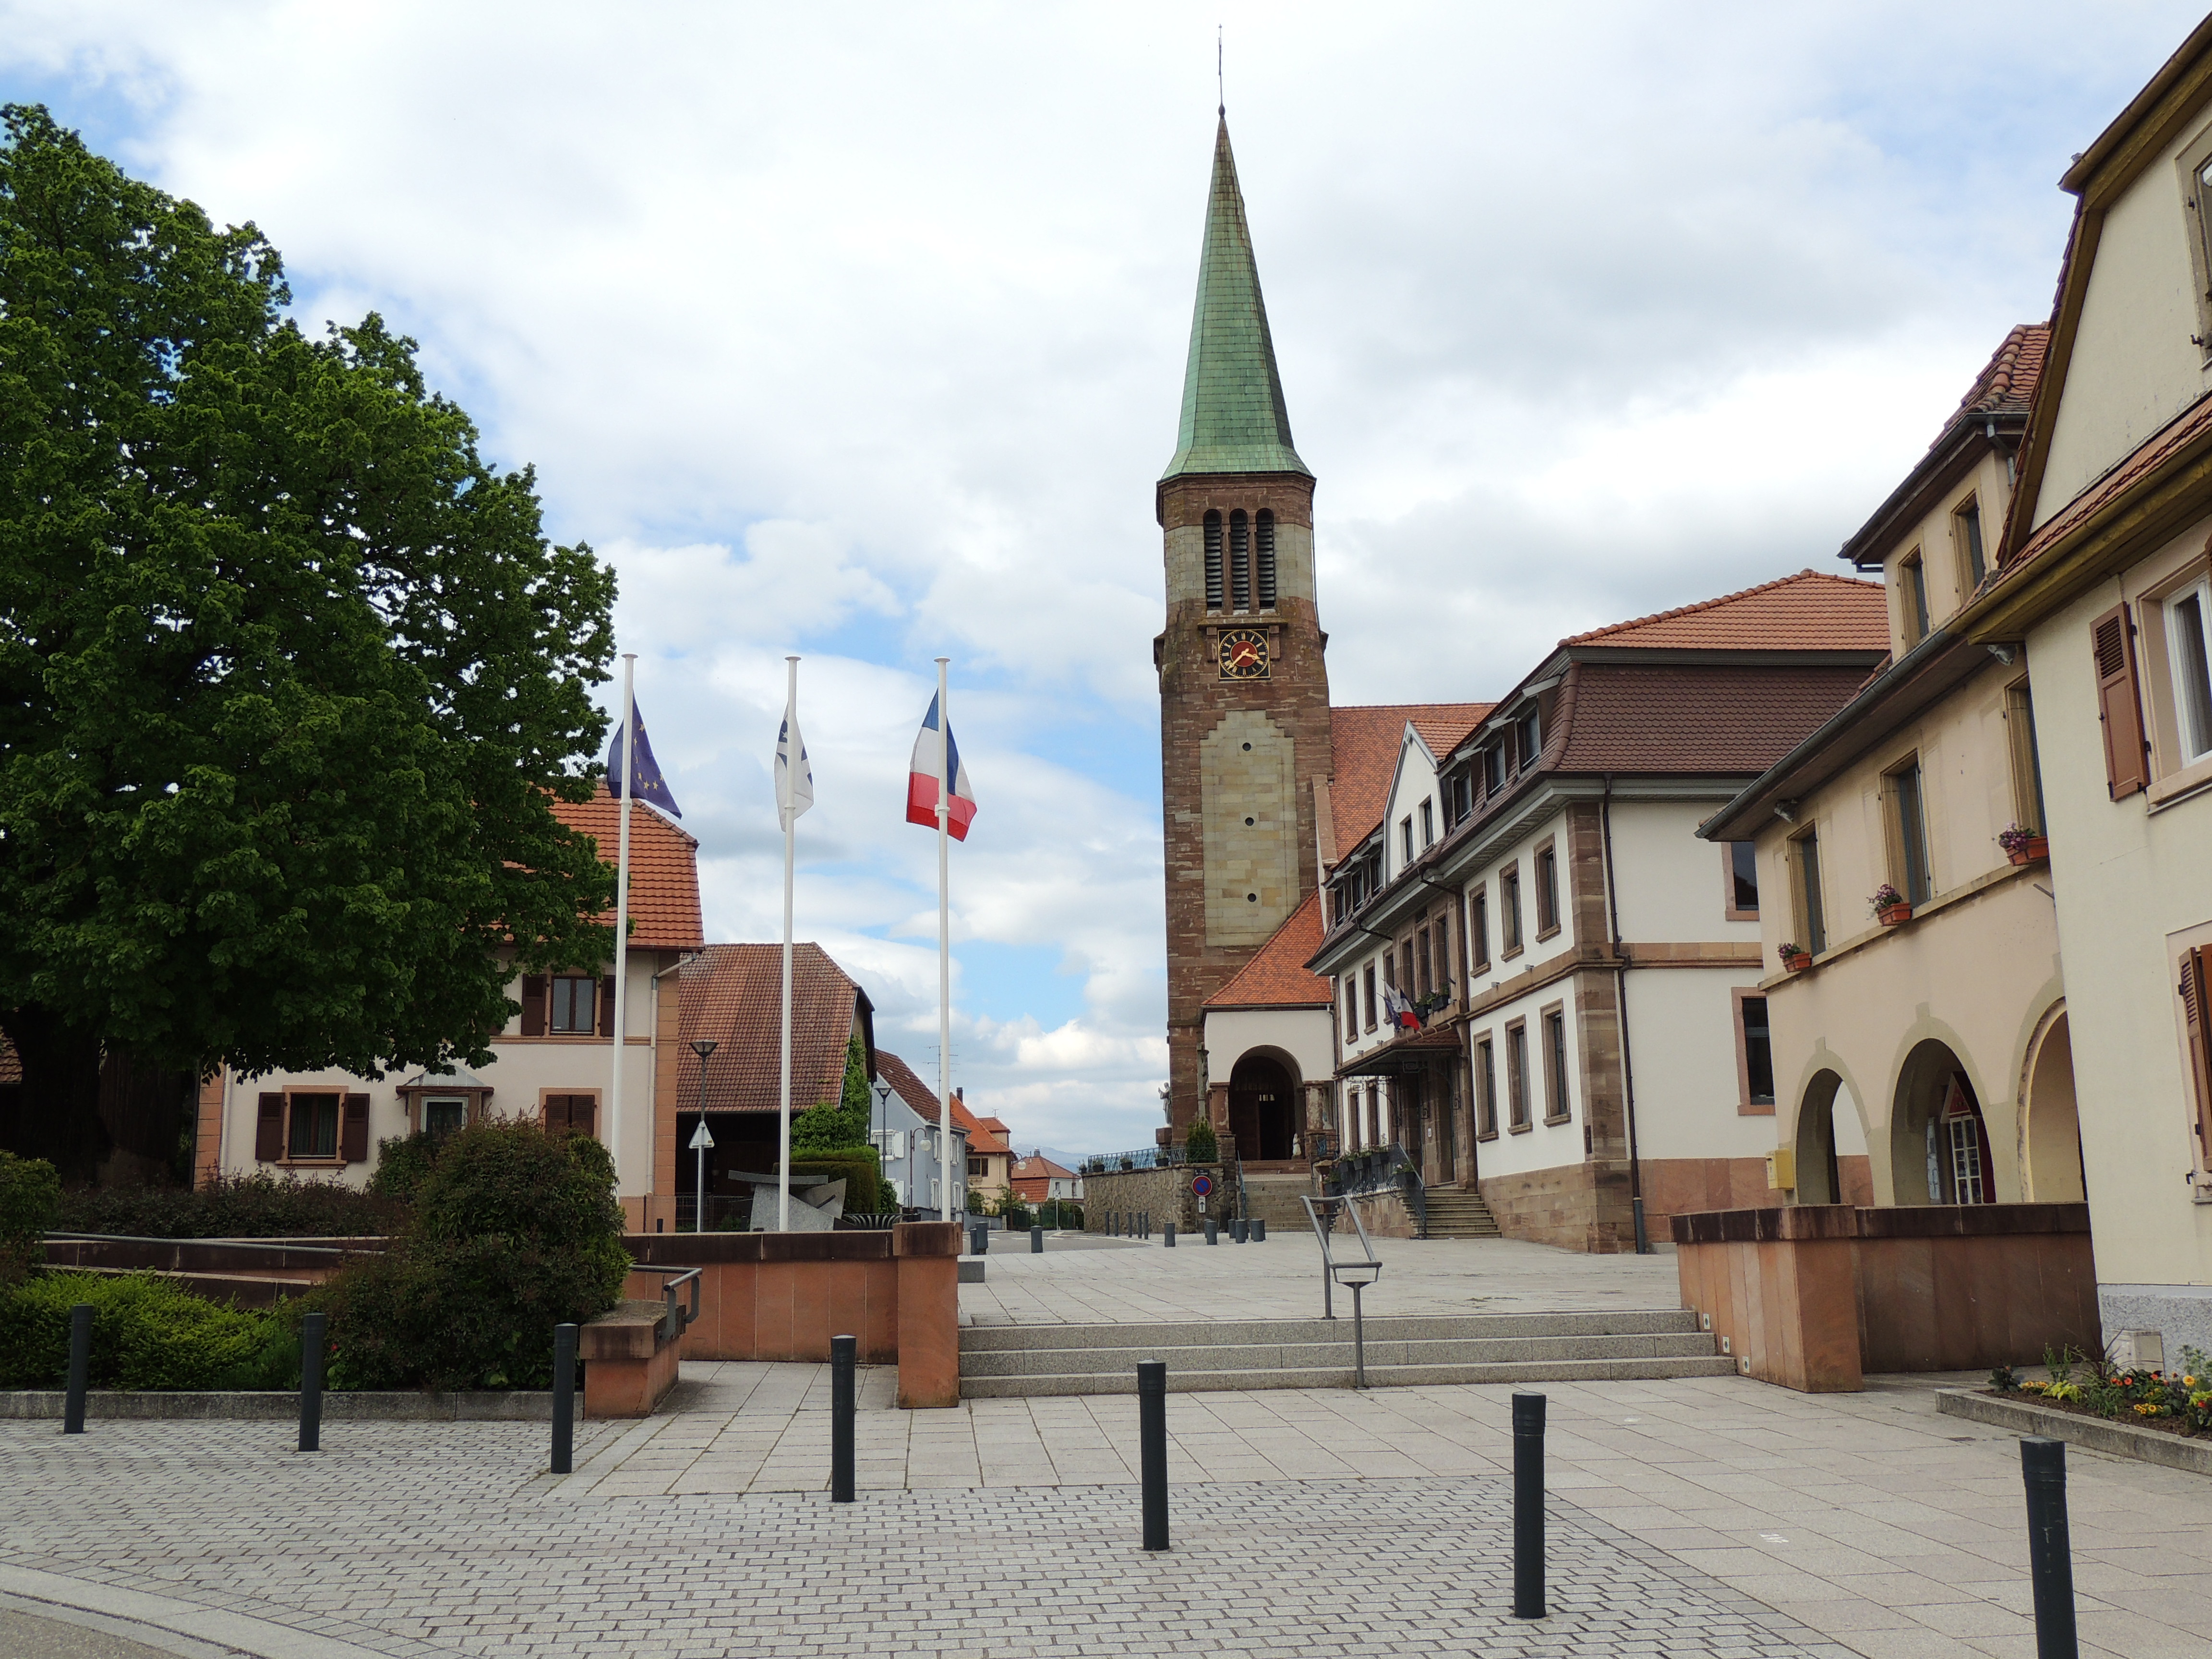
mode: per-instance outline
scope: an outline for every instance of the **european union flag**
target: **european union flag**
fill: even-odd
[[[635,763],[630,772],[629,787],[632,799],[645,801],[677,817],[682,817],[653,755],[642,719],[633,700],[632,723],[635,732]],[[605,782],[610,794],[619,798],[625,745],[623,732],[617,728],[611,739],[608,756]]]

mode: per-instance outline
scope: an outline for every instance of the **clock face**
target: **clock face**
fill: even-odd
[[[1267,634],[1255,629],[1237,629],[1223,633],[1218,642],[1219,674],[1224,678],[1240,679],[1268,678],[1270,672],[1269,647]]]

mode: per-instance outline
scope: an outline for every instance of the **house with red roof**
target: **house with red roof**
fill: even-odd
[[[1083,1176],[1043,1156],[1041,1151],[1014,1161],[1012,1177],[1013,1192],[1031,1208],[1052,1200],[1081,1203],[1084,1194]]]
[[[1366,792],[1330,791],[1340,825],[1309,972],[1329,983],[1334,1054],[1329,1134],[1342,1152],[1389,1152],[1420,1174],[1432,1233],[1441,1219],[1588,1251],[1630,1250],[1676,1206],[1715,1207],[1711,1198],[1764,1187],[1774,1101],[1757,1063],[1765,1034],[1746,1021],[1743,996],[1760,978],[1757,889],[1730,851],[1698,840],[1698,824],[1844,705],[1889,651],[1887,604],[1880,585],[1809,572],[1564,640],[1499,702],[1405,715],[1385,772],[1370,749],[1352,769]]]

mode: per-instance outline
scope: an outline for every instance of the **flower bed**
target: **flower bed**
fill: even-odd
[[[2007,1366],[1992,1372],[1990,1395],[2025,1400],[2077,1416],[2118,1421],[2185,1438],[2212,1439],[2212,1357],[2193,1347],[2184,1347],[2182,1370],[2171,1376],[2159,1370],[2113,1367],[2100,1358],[2086,1361],[2070,1354],[2048,1357],[2051,1377],[2041,1381],[2021,1378]],[[2075,1376],[2077,1364],[2086,1374]]]

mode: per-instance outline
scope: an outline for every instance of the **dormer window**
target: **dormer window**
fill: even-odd
[[[1206,605],[1209,611],[1220,611],[1224,605],[1223,520],[1218,510],[1210,510],[1203,516],[1204,571]]]
[[[1532,769],[1536,763],[1541,753],[1542,739],[1540,708],[1533,702],[1516,723],[1516,739],[1520,768],[1524,770]]]
[[[1964,590],[1969,595],[1978,590],[1987,573],[1978,500],[1970,495],[1953,514],[1954,530],[1961,562]]]
[[[1493,796],[1502,793],[1505,784],[1506,765],[1504,744],[1502,741],[1484,750],[1482,754],[1486,793]]]
[[[1424,799],[1418,808],[1421,833],[1421,844],[1424,850],[1433,845],[1436,839],[1433,805],[1431,799]]]
[[[1261,509],[1255,516],[1255,581],[1258,607],[1263,611],[1274,610],[1277,603],[1277,588],[1275,538],[1275,517],[1271,509]]]
[[[1900,595],[1908,647],[1917,646],[1931,630],[1925,572],[1919,550],[1916,549],[1902,561],[1899,568]]]

